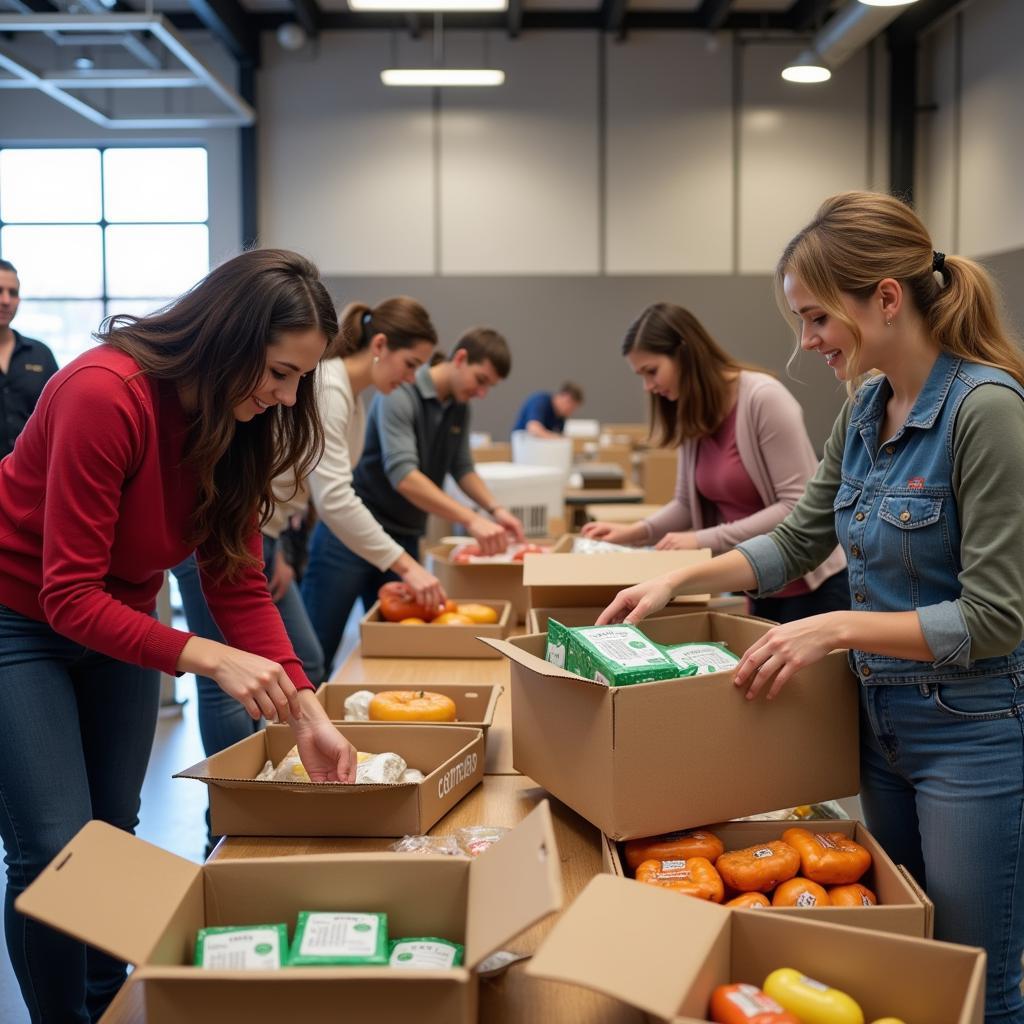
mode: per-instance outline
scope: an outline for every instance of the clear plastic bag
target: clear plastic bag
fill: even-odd
[[[456,833],[458,842],[464,852],[471,857],[477,856],[502,839],[509,829],[501,826],[476,825],[459,828]]]
[[[390,850],[401,853],[428,854],[438,854],[452,856],[460,856],[465,855],[455,836],[406,835],[391,845]]]

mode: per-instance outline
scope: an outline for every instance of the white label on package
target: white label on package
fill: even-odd
[[[557,667],[564,668],[565,664],[566,649],[564,645],[549,643],[547,649],[546,656],[546,660]]]
[[[305,956],[349,957],[354,958],[370,957],[377,951],[378,941],[379,919],[371,914],[322,912],[309,914],[298,954]]]
[[[580,633],[604,656],[624,668],[641,667],[654,662],[664,662],[664,657],[659,650],[650,643],[639,638],[635,631],[618,627],[600,627],[592,629],[581,629]]]
[[[732,671],[737,665],[739,660],[736,656],[716,645],[693,643],[679,647],[667,648],[665,652],[677,665],[685,668],[691,665],[698,665],[698,674],[708,674],[721,671]]]
[[[281,966],[281,953],[278,930],[256,928],[206,934],[203,943],[203,967],[214,969],[244,969],[248,970],[277,969]]]
[[[426,941],[400,941],[395,943],[390,957],[389,966],[416,969],[448,969],[454,967],[456,952],[455,945]]]

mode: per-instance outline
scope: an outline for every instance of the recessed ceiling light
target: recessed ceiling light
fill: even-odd
[[[496,69],[415,68],[405,69],[394,68],[381,71],[381,81],[387,86],[430,86],[447,87],[451,86],[476,87],[498,86],[504,83],[505,77],[504,71]]]
[[[508,7],[508,0],[348,0],[348,7],[354,11],[468,11],[505,11]]]

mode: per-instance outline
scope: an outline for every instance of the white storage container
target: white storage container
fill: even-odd
[[[562,516],[564,507],[565,475],[561,469],[550,466],[523,465],[504,462],[480,463],[475,469],[495,496],[496,501],[521,520],[527,537],[549,537],[549,522]],[[471,508],[478,508],[458,487],[450,476],[445,480],[445,491],[452,497]]]

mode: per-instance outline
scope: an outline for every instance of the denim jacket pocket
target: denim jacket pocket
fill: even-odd
[[[1020,717],[1024,712],[1021,676],[1013,675],[992,677],[961,683],[935,685],[932,699],[936,708],[946,715],[966,721],[984,721]]]
[[[879,515],[882,520],[902,530],[914,530],[932,525],[938,521],[942,513],[943,497],[913,497],[902,495],[891,495],[883,498],[880,506]]]
[[[849,507],[855,503],[859,497],[862,491],[862,487],[843,482],[838,489],[833,504],[833,510],[837,512],[841,510]]]

